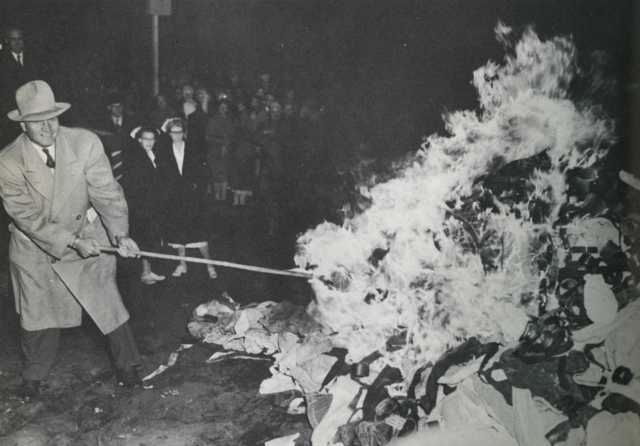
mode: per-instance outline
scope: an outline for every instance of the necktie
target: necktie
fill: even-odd
[[[25,65],[23,63],[23,55],[21,52],[18,56],[19,58],[19,62],[21,66]]]
[[[154,168],[158,167],[157,166],[156,161],[156,157],[155,148],[153,148],[147,152]]]
[[[55,161],[52,157],[49,151],[46,147],[43,147],[42,149],[46,157],[46,163],[47,167],[51,168],[55,168]]]

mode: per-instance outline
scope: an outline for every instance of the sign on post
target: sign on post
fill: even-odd
[[[147,11],[149,15],[166,16],[171,15],[172,11],[172,5],[171,0],[147,0]]]

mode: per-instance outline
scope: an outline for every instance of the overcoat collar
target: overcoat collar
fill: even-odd
[[[29,139],[26,134],[21,134],[20,140],[23,164],[24,164],[25,177],[38,192],[50,201],[52,201],[54,184],[54,176],[40,157],[35,148]]]
[[[68,142],[61,127],[55,143],[55,154],[56,166],[53,174],[36,151],[26,134],[21,135],[22,156],[25,167],[25,176],[35,189],[52,203],[51,216],[55,216],[62,209],[70,194],[77,185],[78,178],[82,175],[82,166]]]
[[[54,195],[51,213],[52,217],[57,215],[63,208],[72,191],[77,187],[78,180],[82,174],[82,163],[79,161],[64,135],[62,127],[56,139],[56,164],[54,178]]]

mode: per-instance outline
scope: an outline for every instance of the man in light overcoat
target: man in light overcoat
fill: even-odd
[[[22,85],[16,92],[17,109],[8,113],[9,119],[20,123],[23,132],[0,153],[0,195],[10,220],[9,259],[17,312],[21,323],[21,345],[25,361],[21,393],[25,398],[35,397],[54,362],[61,328],[80,326],[83,309],[92,319],[96,325],[108,338],[119,384],[129,386],[141,384],[136,369],[140,363],[140,357],[128,323],[129,315],[122,302],[115,280],[116,258],[101,252],[101,247],[116,246],[121,256],[135,256],[138,246],[128,235],[128,208],[121,188],[114,178],[99,138],[88,130],[59,126],[58,116],[70,108],[70,104],[55,102],[53,93],[47,82],[36,80]]]

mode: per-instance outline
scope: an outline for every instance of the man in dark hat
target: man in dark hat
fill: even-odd
[[[82,310],[91,317],[101,332],[107,336],[114,359],[118,382],[126,387],[141,384],[136,369],[140,362],[140,357],[128,323],[129,315],[122,302],[115,280],[115,257],[101,253],[101,246],[117,246],[121,255],[131,257],[138,251],[138,246],[128,235],[128,208],[121,188],[114,178],[100,141],[96,135],[86,130],[59,126],[58,116],[70,108],[70,104],[56,102],[50,86],[44,81],[36,80],[21,86],[16,92],[17,108],[8,114],[9,119],[20,123],[23,132],[0,153],[0,195],[10,220],[10,272],[21,325],[21,345],[25,360],[21,393],[26,399],[39,395],[41,381],[45,379],[54,362],[61,328],[80,326]]]

